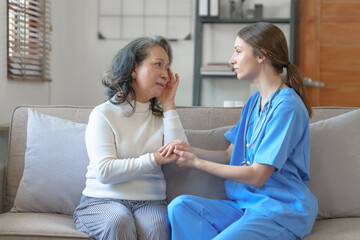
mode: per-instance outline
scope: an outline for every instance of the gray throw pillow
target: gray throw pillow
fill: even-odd
[[[175,197],[183,194],[187,194],[216,199],[228,199],[225,192],[224,179],[215,176],[200,170],[194,169],[181,169],[174,163],[163,165],[162,168],[166,179],[167,187],[167,201],[169,202]],[[224,136],[224,133],[228,131],[232,126],[228,126],[209,130],[185,130],[186,135],[191,146],[211,150],[225,150],[229,147],[230,143]]]
[[[27,138],[27,146],[25,154],[25,165],[23,174],[11,212],[28,212],[57,213],[71,215],[78,204],[85,186],[85,176],[89,161],[85,144],[85,130],[87,125],[73,122],[40,113],[29,108],[28,113]]]
[[[310,124],[311,149],[310,152],[310,171],[311,179],[309,185],[310,190],[315,194],[318,199],[319,206],[318,219],[345,217],[360,217],[359,201],[360,197],[360,109],[328,119]]]

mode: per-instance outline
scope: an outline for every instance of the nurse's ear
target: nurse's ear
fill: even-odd
[[[263,49],[261,49],[262,54],[257,56],[257,59],[258,63],[261,63],[266,60],[267,51]]]
[[[267,57],[262,56],[258,56],[257,59],[258,63],[261,63],[259,64],[263,63],[264,60],[265,62],[266,58]]]

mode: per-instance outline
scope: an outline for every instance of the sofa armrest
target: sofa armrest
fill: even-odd
[[[6,168],[4,164],[0,163],[0,213],[3,213],[4,198],[5,194],[5,176]]]

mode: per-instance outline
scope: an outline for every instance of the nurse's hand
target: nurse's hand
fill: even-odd
[[[200,162],[200,159],[194,154],[186,150],[188,150],[189,149],[183,146],[177,146],[175,150],[174,151],[175,154],[179,155],[179,158],[174,162],[181,168],[196,168],[198,163]]]
[[[159,152],[161,156],[163,156],[167,157],[175,151],[173,150],[180,148],[178,147],[182,147],[181,150],[189,152],[194,153],[194,148],[187,144],[187,143],[180,139],[176,139],[178,140],[173,141],[169,143],[168,143],[159,149],[158,152]]]

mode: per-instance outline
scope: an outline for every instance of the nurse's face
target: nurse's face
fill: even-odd
[[[238,36],[237,37],[234,46],[234,52],[229,62],[232,66],[233,64],[234,71],[237,76],[238,80],[254,80],[259,72],[260,68],[259,59],[262,59],[259,57],[254,55],[253,52],[253,48],[247,43]]]

